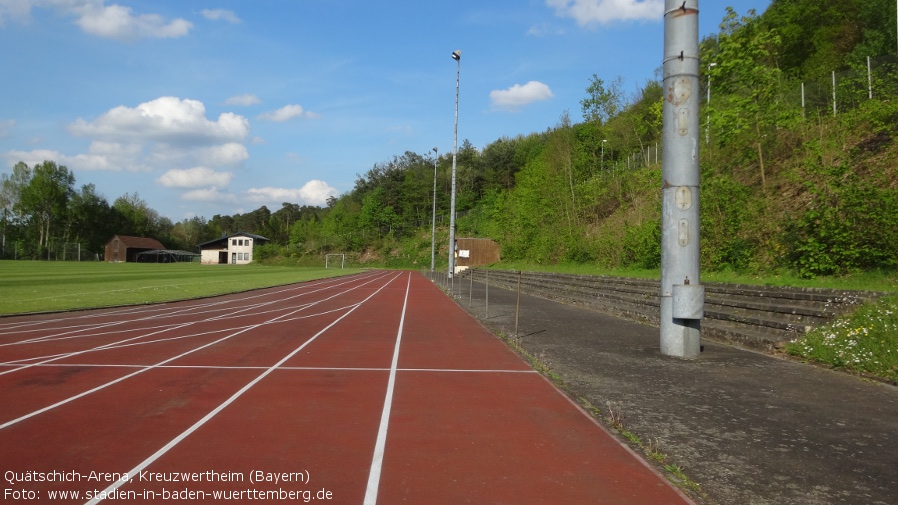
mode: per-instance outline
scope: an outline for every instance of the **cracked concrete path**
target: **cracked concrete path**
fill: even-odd
[[[704,340],[700,358],[690,361],[664,356],[659,352],[659,329],[585,309],[522,294],[518,317],[518,341],[524,350],[546,363],[563,378],[572,391],[607,413],[609,406],[623,417],[623,425],[646,442],[657,443],[670,464],[679,465],[691,479],[700,484],[708,504],[745,505],[895,504],[898,489],[898,387],[869,381],[850,375]],[[465,281],[456,284],[456,301],[494,332],[514,335],[516,293],[490,285],[487,306],[484,285]]]

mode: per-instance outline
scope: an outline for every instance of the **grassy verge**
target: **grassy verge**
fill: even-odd
[[[359,270],[264,266],[256,264],[244,265],[203,265],[195,263],[163,264],[80,262],[8,261],[0,261],[0,315],[34,312],[66,310],[160,302],[202,297],[299,282],[354,273]]]
[[[788,345],[786,350],[790,354],[832,366],[885,379],[898,384],[898,295],[891,295],[864,306],[850,315],[837,319],[831,324],[814,330]]]

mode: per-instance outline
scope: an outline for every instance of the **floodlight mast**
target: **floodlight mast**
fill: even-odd
[[[433,199],[432,222],[432,236],[431,259],[431,273],[434,273],[435,269],[435,229],[436,219],[435,215],[436,211],[437,185],[437,174],[438,152],[437,147],[432,148],[434,154],[434,165],[433,188]]]
[[[457,159],[458,119],[459,87],[461,50],[456,50],[452,52],[452,57],[457,63],[457,74],[456,83],[455,106],[454,141],[453,146],[453,156],[451,176],[451,195],[450,216],[449,239],[449,246],[448,255],[449,259],[448,278],[454,278],[455,268],[455,229],[456,207],[456,181]]]
[[[698,0],[665,0],[663,73],[664,77],[662,191],[662,256],[660,306],[660,347],[662,354],[689,359],[697,358],[700,353],[700,326],[704,305],[704,289],[700,284],[699,229],[699,154],[701,135],[699,120],[700,87],[699,83]]]

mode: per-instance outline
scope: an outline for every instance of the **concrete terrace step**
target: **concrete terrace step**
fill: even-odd
[[[849,312],[864,302],[878,298],[880,294],[875,292],[803,288],[771,287],[715,283],[706,283],[705,288],[705,316],[702,323],[703,336],[739,346],[767,351],[771,351],[815,328],[831,321],[837,316]],[[459,276],[514,290],[519,284],[522,292],[586,307],[605,313],[654,325],[658,325],[660,281],[648,279],[483,269],[470,269]]]

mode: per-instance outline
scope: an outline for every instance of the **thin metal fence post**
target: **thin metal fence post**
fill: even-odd
[[[472,306],[472,301],[473,281],[474,273],[472,269],[470,276],[469,289],[469,306]]]
[[[518,271],[517,294],[516,306],[515,311],[515,330],[514,334],[516,339],[518,336],[518,329],[519,315],[520,299],[521,275],[522,275],[521,271]]]
[[[489,272],[488,268],[485,272],[485,318],[488,319],[489,317],[488,309],[489,307],[489,277],[488,272]]]

